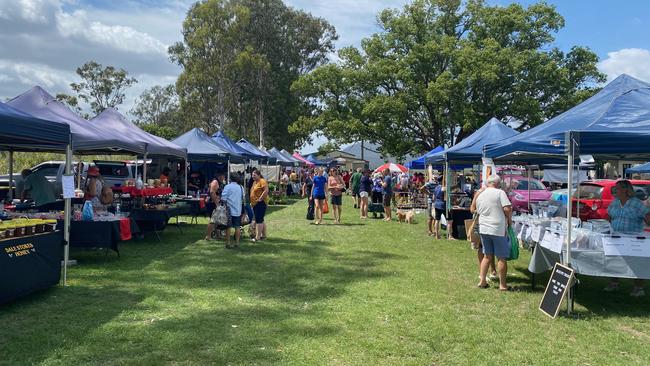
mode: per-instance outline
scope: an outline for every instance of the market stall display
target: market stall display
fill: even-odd
[[[176,218],[176,224],[180,231],[178,216],[187,215],[191,213],[191,207],[189,204],[182,202],[178,202],[174,204],[163,204],[163,203],[154,205],[146,204],[141,208],[133,208],[129,214],[129,218],[135,221],[143,232],[153,232],[160,241],[159,233],[167,226],[168,221],[172,218]]]
[[[5,238],[0,241],[0,304],[2,304],[55,285],[60,281],[61,273],[61,262],[63,258],[63,231],[50,231],[23,236],[15,236],[13,232],[25,230],[12,225],[3,223],[0,227],[0,232],[4,232]],[[55,225],[48,224],[43,230],[53,229]],[[34,225],[34,230],[39,225]]]
[[[133,236],[139,234],[140,230],[135,221],[129,218],[117,218],[113,217],[112,219],[85,221],[72,221],[70,229],[70,245],[74,248],[99,249],[111,249],[120,255],[119,248],[119,242],[131,240]]]

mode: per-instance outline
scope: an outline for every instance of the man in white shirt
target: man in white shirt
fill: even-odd
[[[498,262],[497,268],[500,281],[499,290],[504,291],[510,290],[506,283],[507,267],[507,262],[510,252],[510,243],[507,234],[507,229],[511,222],[512,206],[505,192],[498,188],[501,182],[500,176],[490,176],[486,182],[487,188],[481,192],[476,200],[476,211],[479,216],[479,232],[483,249],[484,257],[481,263],[480,270],[480,282],[478,287],[483,288],[489,287],[486,278],[489,265],[496,255]]]
[[[230,211],[231,219],[231,227],[227,228],[226,231],[227,242],[226,249],[237,248],[239,245],[241,234],[241,215],[245,214],[242,210],[243,199],[244,195],[244,190],[241,184],[241,176],[235,172],[231,176],[231,182],[224,187],[220,198],[227,204]],[[230,228],[235,228],[235,245],[231,246]]]

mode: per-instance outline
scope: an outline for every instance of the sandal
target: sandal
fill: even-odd
[[[487,289],[491,286],[487,283],[484,285],[480,285],[480,284],[476,286],[480,289]]]
[[[507,288],[499,288],[499,291],[504,292],[511,292],[515,290],[510,286],[505,287]]]

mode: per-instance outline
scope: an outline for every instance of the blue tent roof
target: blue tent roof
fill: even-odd
[[[638,165],[627,169],[625,173],[631,174],[638,173],[638,174],[645,173],[650,173],[650,162],[647,163]]]
[[[405,166],[410,169],[422,170],[425,169],[426,165],[426,158],[439,152],[443,151],[445,149],[441,146],[438,146],[425,154],[413,160],[408,162]]]
[[[246,150],[250,153],[261,157],[260,161],[271,164],[275,163],[276,159],[269,154],[268,152],[257,147],[245,139],[240,139],[237,143],[237,145]]]
[[[222,148],[230,153],[230,157],[231,161],[245,161],[249,159],[258,160],[262,158],[263,156],[252,154],[248,151],[237,144],[221,131],[219,131],[212,135],[212,139]]]
[[[626,154],[648,154],[648,145],[650,141],[650,84],[644,82],[627,75],[623,74],[604,87],[601,91],[582,103],[538,126],[522,133],[502,143],[497,143],[487,146],[486,156],[505,161],[537,161],[565,155],[565,133],[576,130],[574,138],[579,145],[579,153],[584,154],[622,156]]]
[[[285,156],[278,150],[274,147],[268,150],[269,155],[270,154],[277,159],[277,163],[278,165],[287,166],[294,166],[296,165],[294,161]]]
[[[306,156],[306,160],[307,160],[313,163],[317,166],[327,166],[328,164],[327,162],[317,159],[314,154],[313,154]]]
[[[195,128],[172,140],[172,143],[187,149],[188,160],[193,161],[218,161],[222,162],[227,160],[229,156],[229,152],[219,146],[204,132],[197,128]]]
[[[153,135],[144,131],[134,124],[126,119],[123,115],[113,108],[108,108],[98,115],[89,121],[104,130],[108,129],[119,132],[125,136],[129,136],[132,140],[140,142],[145,144],[146,152],[153,155],[159,155],[172,156],[182,158],[186,158],[186,150],[172,143],[161,137]]]
[[[42,88],[37,86],[11,100],[6,104],[23,112],[42,119],[67,124],[71,132],[73,150],[78,153],[116,153],[120,152],[137,153],[144,153],[146,144],[131,140],[129,136],[125,136],[111,129],[100,129],[77,115]]]
[[[283,149],[279,152],[282,154],[288,159],[293,162],[294,162],[296,166],[303,165],[305,165],[305,163],[301,160],[295,157],[285,149]]]
[[[44,120],[36,118],[5,104],[0,102],[0,148],[7,150],[10,149],[14,150],[27,151],[39,150],[44,151],[65,151],[66,147],[69,142],[70,134],[70,127],[66,124]]]
[[[432,164],[444,162],[465,163],[480,163],[483,156],[483,150],[486,145],[496,143],[512,137],[518,134],[518,132],[504,124],[496,118],[492,118],[480,128],[457,144],[443,151],[427,157],[426,164]]]

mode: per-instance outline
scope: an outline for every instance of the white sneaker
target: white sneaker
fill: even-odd
[[[631,293],[630,294],[631,297],[639,298],[640,297],[644,297],[645,295],[645,293],[644,288],[639,287],[635,287]]]
[[[491,276],[490,274],[487,278],[491,281],[498,281],[499,279],[500,278],[496,275],[491,274]]]

